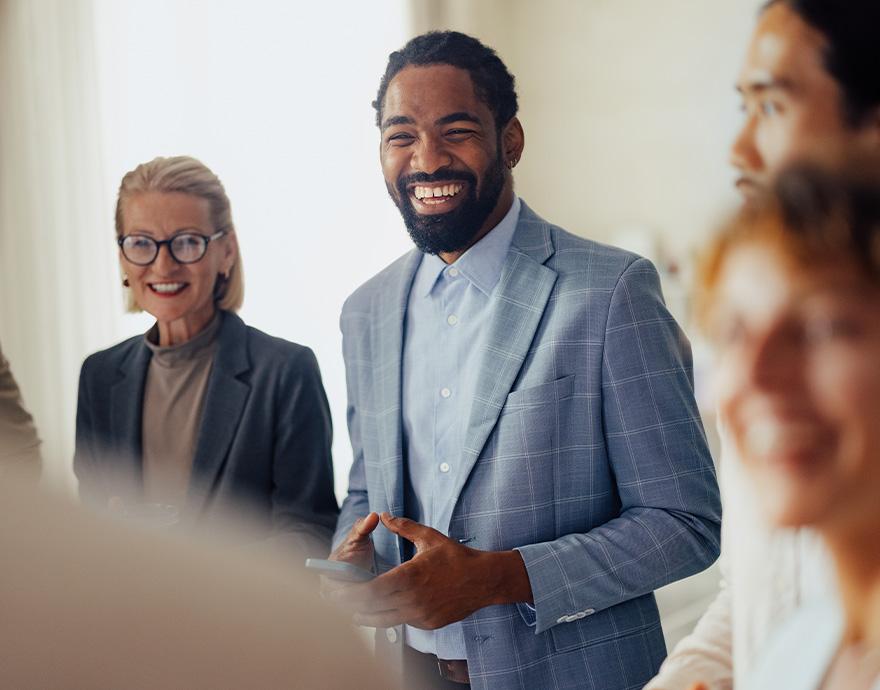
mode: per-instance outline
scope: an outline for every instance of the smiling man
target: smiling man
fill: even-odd
[[[688,345],[663,303],[655,267],[636,255],[574,236],[542,219],[514,194],[512,173],[525,148],[513,78],[494,51],[462,33],[444,32],[421,35],[391,55],[375,104],[380,135],[380,159],[389,193],[417,247],[359,288],[346,302],[341,317],[349,399],[348,416],[355,461],[335,537],[333,558],[376,570],[380,576],[366,584],[323,583],[329,596],[351,608],[358,623],[383,629],[377,637],[377,650],[400,663],[408,687],[565,688],[621,689],[647,682],[666,654],[653,589],[708,567],[719,551],[719,501],[713,466],[693,398]]]

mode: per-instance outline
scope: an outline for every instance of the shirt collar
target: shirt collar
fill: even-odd
[[[520,197],[515,197],[511,207],[500,222],[456,261],[448,266],[438,255],[424,254],[421,263],[415,286],[415,294],[426,297],[430,294],[442,273],[454,267],[471,283],[488,297],[500,278],[504,263],[518,222],[521,206]]]

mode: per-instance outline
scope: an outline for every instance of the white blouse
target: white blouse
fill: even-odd
[[[755,492],[724,429],[720,428],[722,443],[719,477],[723,502],[721,570],[723,579],[719,593],[690,635],[681,640],[664,663],[657,677],[646,686],[645,690],[678,690],[690,688],[693,683],[703,682],[712,690],[727,690],[743,688],[767,642],[780,624],[785,622],[804,602],[837,597],[830,559],[819,537],[807,530],[776,530],[765,520]],[[774,690],[788,690],[788,684]]]
[[[752,678],[745,684],[745,690],[857,690],[880,690],[880,667],[875,663],[869,665],[861,664],[851,658],[845,668],[835,663],[841,644],[843,629],[843,616],[839,605],[831,599],[803,607],[780,628],[769,643],[757,663]]]

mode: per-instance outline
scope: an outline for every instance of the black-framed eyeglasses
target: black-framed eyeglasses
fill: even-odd
[[[145,266],[154,262],[158,255],[161,246],[166,245],[173,259],[177,262],[183,264],[191,264],[197,262],[203,258],[211,241],[217,239],[226,234],[227,230],[223,229],[209,236],[193,232],[184,232],[176,235],[169,239],[158,241],[147,235],[139,234],[131,234],[120,237],[117,242],[123,254],[128,261],[139,266]]]

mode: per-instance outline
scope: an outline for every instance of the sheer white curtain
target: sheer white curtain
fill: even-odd
[[[125,171],[158,155],[190,154],[200,158],[222,178],[230,195],[244,261],[246,284],[244,320],[264,331],[311,346],[318,356],[334,415],[337,490],[346,488],[350,454],[345,424],[345,389],[337,320],[342,301],[351,290],[410,246],[396,211],[387,197],[378,164],[378,136],[371,106],[388,54],[406,40],[410,22],[409,1],[302,3],[230,0],[126,0],[0,0],[0,99],[0,338],[45,440],[46,476],[67,487],[75,485],[70,472],[78,369],[85,355],[147,329],[148,317],[123,315],[112,223],[116,187]]]
[[[121,307],[113,265],[115,248],[107,240],[108,193],[102,185],[101,130],[96,91],[93,19],[89,3],[66,0],[1,0],[0,5],[0,243],[0,338],[42,436],[46,481],[59,488],[72,488],[70,467],[78,369],[84,354],[117,337],[116,320]]]

